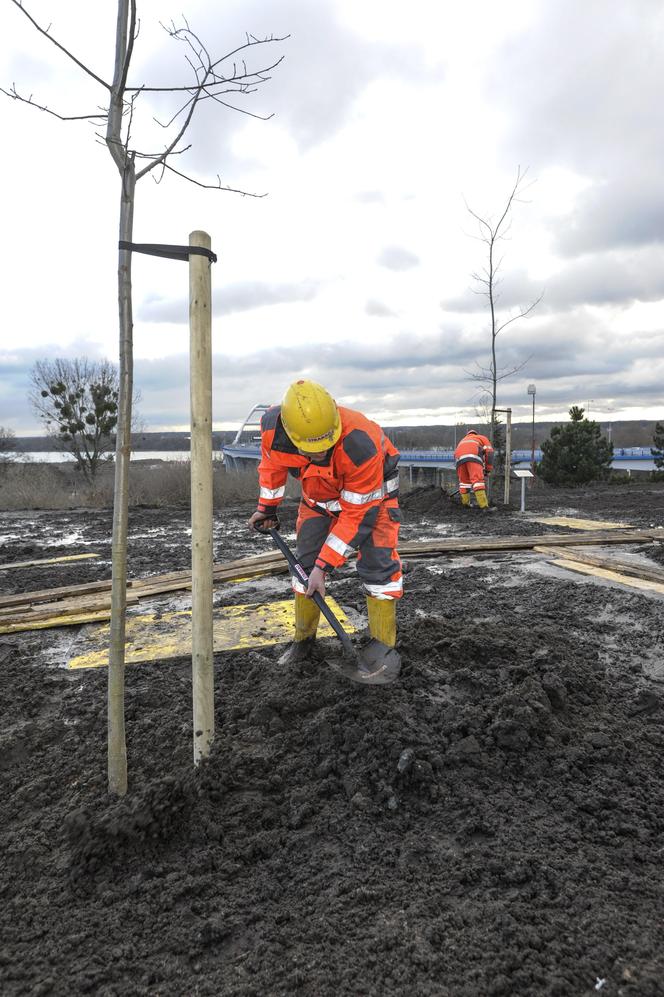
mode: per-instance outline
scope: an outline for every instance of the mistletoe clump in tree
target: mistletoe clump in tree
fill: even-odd
[[[654,447],[651,450],[657,472],[664,472],[664,423],[656,422],[653,438]]]
[[[11,452],[14,446],[14,432],[9,428],[0,425],[0,470],[12,460],[13,455]]]
[[[569,411],[571,421],[567,424],[553,427],[549,439],[542,444],[542,460],[538,467],[538,473],[547,482],[556,485],[581,485],[606,478],[609,473],[613,456],[613,446],[601,434],[601,429],[597,423],[584,418],[584,409],[574,405]]]
[[[88,481],[92,482],[102,462],[109,458],[115,443],[113,435],[117,426],[119,385],[117,367],[108,361],[98,361],[57,359],[53,361],[38,361],[33,367],[31,376],[33,387],[29,402],[60,450],[72,453],[78,467]]]

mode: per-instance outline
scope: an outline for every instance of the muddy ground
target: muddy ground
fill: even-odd
[[[332,642],[323,642],[315,661],[286,669],[276,665],[276,648],[215,655],[217,736],[212,759],[193,775],[190,665],[182,659],[127,668],[127,722],[130,792],[121,803],[105,795],[105,675],[102,670],[68,671],[63,667],[78,636],[75,628],[0,637],[0,992],[4,995],[266,995],[442,997],[581,997],[592,994],[660,997],[664,992],[664,598],[555,569],[540,555],[523,553],[413,561],[406,565],[406,593],[398,612],[403,675],[396,687],[363,689],[349,685],[326,662]],[[633,485],[563,492],[538,488],[527,495],[528,516],[501,509],[489,516],[463,510],[431,487],[405,497],[403,540],[435,536],[558,532],[531,520],[532,513],[554,513],[664,527],[664,486]],[[0,572],[0,591],[24,591],[109,576],[111,513],[0,514],[1,562],[94,551],[98,560]],[[136,576],[188,566],[187,511],[138,509],[130,514],[130,574]],[[217,516],[214,554],[219,561],[258,552],[266,543],[243,531],[249,508],[234,508]],[[280,598],[289,591],[283,577],[215,588],[217,604]],[[330,586],[333,596],[358,620],[364,602],[351,567]],[[664,563],[662,543],[619,549],[617,555]],[[292,528],[294,507],[284,515],[286,535]]]

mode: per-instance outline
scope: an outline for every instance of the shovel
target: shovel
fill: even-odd
[[[359,652],[355,647],[340,622],[319,592],[315,592],[312,598],[340,640],[343,651],[343,660],[339,666],[343,675],[353,681],[363,685],[385,685],[394,682],[400,673],[401,661],[399,654],[395,649],[374,638]],[[256,526],[257,532],[269,535],[286,559],[293,575],[304,585],[308,585],[308,576],[305,570],[283,539],[276,528],[261,529]]]

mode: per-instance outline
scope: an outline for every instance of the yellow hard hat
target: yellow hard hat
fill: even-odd
[[[309,380],[300,380],[290,385],[285,394],[281,406],[281,418],[286,433],[298,449],[311,453],[323,452],[333,446],[341,435],[341,422],[339,412],[335,402],[327,390],[317,383]]]

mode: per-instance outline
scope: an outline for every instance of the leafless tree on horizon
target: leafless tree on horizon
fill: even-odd
[[[513,375],[525,367],[530,357],[514,367],[499,368],[497,357],[497,338],[504,329],[513,323],[530,315],[543,298],[543,292],[527,306],[521,306],[516,313],[500,321],[497,313],[499,277],[504,257],[496,258],[498,244],[508,238],[511,227],[511,212],[515,203],[523,201],[522,195],[527,187],[525,181],[527,170],[523,172],[519,166],[514,184],[497,220],[480,215],[465,202],[468,212],[479,225],[479,239],[487,248],[487,262],[480,271],[473,272],[471,276],[478,286],[472,292],[487,297],[490,314],[491,354],[489,365],[484,367],[477,363],[475,371],[465,371],[471,379],[479,383],[489,395],[490,402],[489,437],[495,444],[498,383]]]

